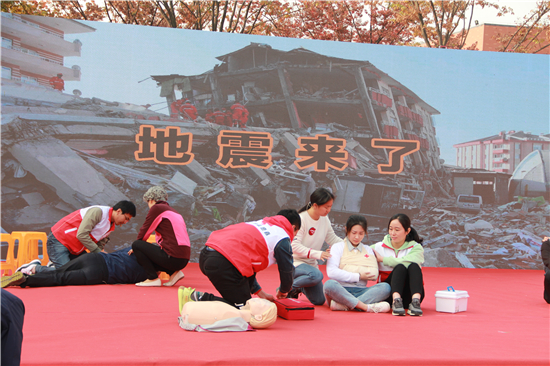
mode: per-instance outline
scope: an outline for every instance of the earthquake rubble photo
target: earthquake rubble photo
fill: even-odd
[[[167,187],[170,205],[183,215],[191,242],[193,262],[197,262],[199,253],[211,232],[235,223],[260,219],[284,208],[301,209],[317,187],[329,187],[336,196],[330,215],[337,235],[344,238],[344,224],[349,215],[359,213],[368,219],[368,244],[381,240],[387,231],[388,218],[399,211],[408,214],[424,242],[427,267],[542,269],[540,250],[542,238],[550,235],[550,134],[496,131],[494,136],[458,146],[456,165],[441,159],[433,117],[441,112],[371,62],[326,56],[304,48],[282,51],[261,43],[254,43],[217,57],[217,63],[200,75],[188,75],[174,63],[172,75],[142,75],[154,80],[166,107],[163,114],[148,105],[129,104],[122,95],[118,101],[82,97],[80,91],[60,91],[47,82],[50,76],[62,71],[64,80],[80,80],[80,70],[20,55],[15,45],[2,53],[1,226],[4,233],[24,230],[50,232],[51,225],[72,211],[92,205],[112,205],[121,200],[131,200],[137,205],[137,217],[115,232],[105,250],[109,252],[127,246],[134,241],[148,209],[141,196],[154,184]],[[402,158],[401,170],[392,175],[380,171],[380,166],[391,163],[390,150],[373,146],[375,139],[416,141],[418,150]],[[33,17],[15,15],[2,23],[2,32],[18,34],[20,42],[33,35],[21,31],[23,20],[32,21]],[[329,167],[322,170],[313,153],[321,149],[320,137],[342,143],[338,156],[334,146],[321,152]],[[500,163],[482,167],[470,165],[472,146],[480,146],[487,159],[500,159]],[[529,144],[532,153],[513,165],[507,160],[517,146]],[[28,82],[24,75],[30,64],[43,79]],[[298,165],[301,153],[310,153],[312,162],[303,168]],[[240,146],[224,142],[224,135],[241,137]],[[93,32],[84,25],[72,32]],[[66,20],[66,27],[76,27],[77,22]],[[10,76],[4,75],[4,65],[10,65]],[[246,137],[254,141],[245,146]]]

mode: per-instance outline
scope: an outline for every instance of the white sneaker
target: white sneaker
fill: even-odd
[[[367,312],[380,313],[386,313],[390,311],[390,306],[388,302],[383,301],[381,302],[370,304],[368,304],[368,308]]]
[[[41,262],[39,259],[35,259],[28,263],[24,264],[18,268],[17,268],[16,272],[21,272],[27,275],[30,275],[35,274],[31,271],[38,265],[42,263]]]
[[[172,286],[176,284],[180,279],[184,278],[184,275],[182,271],[181,270],[175,272],[171,275],[169,280],[165,283],[164,282],[163,286]]]
[[[349,309],[348,307],[333,300],[332,300],[330,304],[330,309],[333,311],[348,311]]]

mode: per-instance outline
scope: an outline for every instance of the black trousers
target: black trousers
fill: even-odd
[[[135,240],[132,245],[132,249],[139,264],[145,269],[148,279],[151,280],[158,278],[157,272],[161,271],[171,275],[175,272],[184,268],[188,264],[189,259],[178,258],[169,256],[160,246],[141,240]]]
[[[23,339],[23,327],[25,311],[25,307],[22,301],[17,297],[6,290],[1,289],[1,361],[1,365],[8,366],[19,366],[20,364],[22,343]]]
[[[210,250],[206,247],[200,252],[199,265],[202,273],[207,276],[216,289],[222,297],[221,298],[209,293],[204,293],[200,301],[222,301],[238,308],[246,303],[251,297],[251,289],[255,281],[255,275],[248,277],[243,276],[234,265],[219,252]]]
[[[544,298],[547,303],[550,304],[550,270],[547,268],[545,268],[544,287]]]
[[[93,285],[105,283],[108,279],[109,274],[107,265],[103,257],[100,253],[88,253],[78,257],[53,271],[40,272],[32,276],[27,277],[26,281],[20,287],[46,287],[57,286],[80,285]]]
[[[390,284],[391,288],[390,296],[386,301],[392,304],[392,294],[398,292],[403,300],[403,305],[407,309],[412,300],[412,295],[416,293],[420,293],[421,297],[420,301],[422,302],[424,295],[423,277],[421,269],[419,265],[415,263],[411,263],[407,268],[402,264],[396,265],[385,281],[386,283]]]

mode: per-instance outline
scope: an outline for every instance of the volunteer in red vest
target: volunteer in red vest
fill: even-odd
[[[144,194],[143,199],[149,206],[149,211],[135,241],[132,245],[132,250],[138,262],[145,270],[147,274],[147,280],[135,284],[138,286],[161,286],[161,281],[158,277],[158,272],[165,272],[171,276],[169,281],[163,285],[172,286],[184,276],[181,271],[188,263],[190,256],[190,242],[183,217],[167,203],[168,195],[164,187],[160,186],[153,186]],[[147,242],[147,240],[154,231],[155,233],[156,244]]]
[[[419,236],[415,229],[411,227],[411,221],[407,215],[400,213],[391,217],[388,226],[388,233],[382,241],[371,246],[377,258],[381,280],[391,285],[391,296],[386,300],[392,304],[392,315],[406,316],[405,308],[408,307],[408,314],[414,316],[422,316],[420,305],[424,297],[423,277],[421,267],[424,261],[424,251],[421,244],[423,240]]]
[[[66,216],[53,226],[46,242],[47,252],[53,266],[40,266],[40,260],[36,259],[16,269],[28,275],[46,271],[53,271],[79,256],[86,253],[86,249],[92,253],[101,252],[109,240],[110,233],[118,226],[125,224],[136,215],[136,207],[131,201],[120,201],[114,207],[102,206],[91,206],[76,211]]]
[[[293,270],[291,241],[301,225],[300,217],[296,210],[290,209],[283,209],[275,216],[265,218],[261,220],[236,224],[228,226],[211,234],[200,254],[199,263],[201,271],[206,275],[223,298],[207,293],[203,293],[187,287],[180,287],[178,293],[180,308],[188,301],[223,301],[240,309],[255,293],[258,297],[274,301],[275,297],[265,292],[258,283],[256,279],[256,273],[265,269],[271,265],[277,263],[280,281],[280,286],[276,293],[277,298],[285,298],[292,285],[293,279]]]

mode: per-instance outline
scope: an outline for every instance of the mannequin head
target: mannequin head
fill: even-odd
[[[267,328],[273,324],[276,320],[277,316],[277,309],[276,304],[268,300],[260,298],[252,298],[247,301],[245,305],[241,310],[250,313],[250,319],[248,320],[245,318],[254,329]]]

